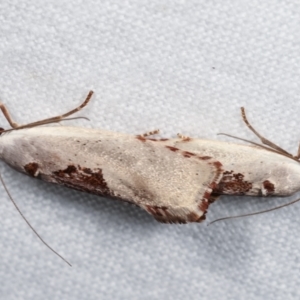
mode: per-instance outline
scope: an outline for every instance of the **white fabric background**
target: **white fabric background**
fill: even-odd
[[[225,132],[253,140],[257,140],[242,123],[239,110],[242,105],[247,108],[249,118],[260,132],[289,151],[296,153],[300,135],[299,117],[300,109],[300,6],[292,1],[225,1],[173,0],[137,1],[89,1],[71,0],[27,1],[0,1],[0,98],[10,109],[14,118],[21,123],[31,122],[65,112],[79,104],[91,88],[95,91],[95,96],[89,106],[79,114],[89,117],[91,121],[75,120],[66,124],[108,129],[136,134],[160,128],[164,137],[176,136],[177,131],[190,136],[224,140],[229,138],[216,136],[217,132]],[[156,222],[151,216],[137,208],[121,203],[51,185],[19,174],[2,163],[1,171],[11,193],[31,223],[49,244],[62,254],[74,265],[71,269],[40,243],[20,217],[1,188],[0,215],[0,299],[261,299],[299,299],[300,237],[300,204],[258,216],[218,223],[208,227],[204,224],[164,225]],[[238,197],[223,197],[210,207],[208,219],[267,209],[291,200]],[[0,127],[8,127],[6,120],[0,115]]]

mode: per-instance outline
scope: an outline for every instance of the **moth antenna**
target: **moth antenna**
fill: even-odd
[[[86,117],[82,116],[79,117],[65,118],[61,121],[65,121],[68,120],[66,121],[79,119],[84,119],[88,121],[90,121],[90,119]]]
[[[278,146],[274,143],[264,137],[258,133],[250,123],[247,118],[246,114],[245,109],[244,107],[241,107],[241,112],[242,118],[247,127],[259,138],[262,143],[278,151],[278,152],[282,152],[282,153],[293,157],[293,155],[292,155],[280,147]]]
[[[1,133],[13,130],[17,130],[21,129],[34,127],[47,124],[60,122],[60,121],[64,120],[68,120],[71,118],[66,118],[69,116],[79,111],[85,107],[89,102],[94,92],[90,91],[81,105],[80,105],[74,109],[64,114],[58,116],[52,117],[42,120],[24,125],[20,125],[13,121],[11,117],[7,108],[1,102],[0,104],[0,108],[5,117],[9,123],[11,125],[12,129],[1,131]],[[77,117],[80,118],[86,118],[84,117]]]
[[[88,121],[90,121],[90,119],[86,117],[81,116],[81,117],[66,118],[62,120],[58,121],[55,121],[49,122],[46,124],[57,123],[58,123],[62,121],[66,121],[78,119],[84,119]],[[3,132],[4,133],[8,132],[13,131],[18,129],[10,128],[12,129],[2,130],[0,128],[0,136]],[[32,126],[32,127],[29,126],[25,128],[31,128],[35,126]],[[38,126],[37,124],[36,126]]]
[[[232,135],[225,133],[221,133],[223,132],[219,133],[216,135],[221,135],[225,136],[242,141],[249,143],[262,148],[276,153],[281,154],[283,155],[284,154],[274,149],[263,145],[256,142],[255,142],[242,138]],[[287,156],[290,157],[290,156],[291,155]],[[284,156],[286,156],[285,154]]]
[[[254,145],[272,152],[277,153],[284,156],[292,159],[298,162],[299,162],[300,152],[300,143],[299,146],[299,151],[298,149],[299,154],[296,156],[294,156],[285,151],[283,152],[280,151],[270,147],[271,146],[265,146],[261,144],[245,139],[232,135],[224,133],[219,133],[216,135],[221,135],[228,136],[228,137],[243,141]]]
[[[56,251],[47,243],[43,240],[43,239],[37,232],[29,222],[21,211],[17,204],[16,203],[13,199],[10,193],[7,188],[2,176],[0,172],[0,180],[9,198],[23,219],[34,233],[46,247],[59,257],[66,263],[70,266],[72,266],[65,258]]]
[[[265,213],[269,212],[285,207],[293,204],[299,201],[300,201],[300,198],[297,199],[290,202],[273,208],[257,212],[246,214],[234,216],[225,217],[217,219],[207,224],[207,226],[208,226],[214,223],[221,221],[230,219],[234,219],[238,218],[245,217],[262,214]]]

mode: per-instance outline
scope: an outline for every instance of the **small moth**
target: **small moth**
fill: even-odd
[[[205,215],[210,204],[220,195],[283,196],[291,195],[300,189],[300,176],[299,153],[295,157],[259,135],[249,123],[243,110],[243,118],[247,125],[261,140],[263,144],[245,145],[185,137],[180,135],[176,138],[166,139],[157,139],[150,137],[158,131],[140,135],[130,135],[103,130],[61,126],[40,126],[46,124],[60,122],[86,106],[92,95],[92,90],[83,103],[75,109],[63,115],[24,125],[19,125],[12,120],[8,111],[4,105],[0,104],[1,110],[13,129],[1,130],[0,158],[16,170],[33,177],[97,195],[123,200],[137,205],[153,215],[156,220],[166,223],[176,223],[199,222],[205,219]]]

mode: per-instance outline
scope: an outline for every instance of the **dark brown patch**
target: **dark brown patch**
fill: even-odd
[[[201,200],[202,202],[204,198],[204,200],[208,200],[210,198],[211,194],[211,190],[206,190],[203,196],[203,199]],[[204,210],[200,209],[203,211],[206,211]],[[201,203],[200,204],[201,206]]]
[[[202,200],[198,206],[199,208],[202,212],[206,212],[208,208],[210,203],[209,202],[209,201],[205,199],[206,200]]]
[[[218,186],[218,184],[214,182],[213,182],[209,185],[209,189],[204,193],[202,202],[200,203],[199,208],[203,211],[205,211],[211,203],[212,203],[221,195],[210,191],[214,191]],[[201,205],[203,205],[203,201],[206,201],[207,203],[207,207],[206,209],[202,209]]]
[[[198,223],[199,223],[205,220],[206,220],[206,212],[199,218]]]
[[[189,157],[187,158],[194,156],[195,156],[195,154],[187,151],[183,151],[183,156],[185,157]]]
[[[263,183],[263,186],[266,191],[266,193],[263,193],[267,196],[274,194],[275,189],[275,185],[271,182],[269,180],[265,180]]]
[[[25,169],[26,173],[33,177],[36,177],[38,174],[38,170],[39,166],[38,163],[28,163],[28,164],[24,166],[24,171]]]
[[[216,161],[213,163],[214,165],[218,170],[219,172],[222,168],[222,164],[218,161]]]
[[[77,172],[77,168],[73,165],[69,165],[66,169],[62,170],[60,170],[56,172],[59,177],[65,177],[65,175],[70,175],[75,172]]]
[[[201,222],[205,220],[206,218],[207,211],[209,207],[209,205],[215,201],[220,195],[215,194],[213,195],[212,196],[211,192],[206,191],[203,197],[203,201],[202,199],[198,206],[198,207],[203,213],[204,214],[199,217],[199,215],[197,221],[189,221],[192,222]]]
[[[209,202],[212,203],[216,201],[220,196],[219,194],[213,193],[212,193],[209,198]]]
[[[73,165],[69,165],[66,169],[60,170],[53,172],[53,177],[58,183],[69,187],[75,189],[95,194],[106,196],[114,196],[108,187],[103,175],[101,168],[92,170],[88,168],[78,166],[78,169]]]
[[[147,211],[158,221],[162,223],[177,223],[182,224],[187,223],[187,220],[183,217],[174,215],[169,212],[167,207],[163,206],[155,206],[147,205],[146,208]]]
[[[209,187],[212,191],[217,187],[217,183],[215,181],[216,179],[220,178],[220,177],[223,172],[223,166],[219,161],[215,161],[209,164],[212,164],[216,169],[216,175],[214,180],[210,185]]]
[[[204,160],[208,160],[212,158],[213,157],[207,156],[199,156],[199,159]]]
[[[179,149],[175,147],[169,146],[165,146],[165,147],[174,152],[178,151]]]
[[[137,135],[136,138],[141,141],[144,142],[146,141],[146,138],[140,135]]]
[[[83,168],[82,171],[87,174],[93,174],[93,171],[89,168]]]
[[[218,186],[216,182],[221,175],[223,171],[221,163],[217,161],[213,161],[213,162],[209,164],[213,165],[216,170],[216,174],[213,181],[211,182],[206,190],[203,195],[203,196],[198,205],[198,207],[203,213],[203,214],[199,219],[197,222],[200,222],[206,219],[205,215],[210,204],[214,202],[219,196],[220,195],[216,193],[215,192],[213,196],[212,194],[214,191]],[[206,159],[210,159],[212,157],[205,157]]]
[[[158,221],[162,223],[167,223],[171,224],[173,223],[180,224],[184,224],[188,222],[201,222],[206,219],[205,218],[206,210],[209,204],[206,200],[207,206],[203,205],[203,209],[205,209],[201,215],[200,217],[198,213],[192,211],[185,216],[181,216],[175,215],[170,213],[167,207],[163,206],[154,206],[148,205],[146,206],[146,210]]]
[[[213,190],[217,187],[217,183],[216,182],[212,182],[209,186],[211,190]]]
[[[147,138],[147,140],[158,142],[163,141],[167,141],[170,139],[166,138],[156,138],[158,139],[154,138]]]
[[[213,189],[213,193],[218,194],[244,195],[252,189],[252,183],[248,181],[244,180],[244,175],[240,173],[235,173],[232,171],[225,171],[221,180],[219,184]]]

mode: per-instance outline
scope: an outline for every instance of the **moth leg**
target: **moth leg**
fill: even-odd
[[[177,137],[181,139],[183,141],[189,141],[192,139],[188,136],[186,136],[179,133],[177,133]]]
[[[8,110],[4,104],[0,103],[0,108],[4,116],[12,128],[16,129],[21,126],[18,123],[14,122],[10,115],[9,111]]]
[[[19,126],[15,129],[19,129],[33,127],[47,124],[52,123],[56,123],[77,112],[84,108],[89,102],[94,92],[92,91],[90,91],[87,96],[83,103],[74,109],[64,114],[57,116],[49,118],[39,121],[35,122],[20,126]]]
[[[247,118],[246,115],[244,107],[241,107],[241,111],[242,117],[244,122],[251,131],[260,139],[262,143],[274,149],[279,152],[292,157],[294,156],[292,155],[286,151],[269,140],[265,138],[256,131],[250,123]]]
[[[144,133],[140,135],[138,135],[138,137],[143,138],[158,134],[159,134],[160,130],[158,129]]]

